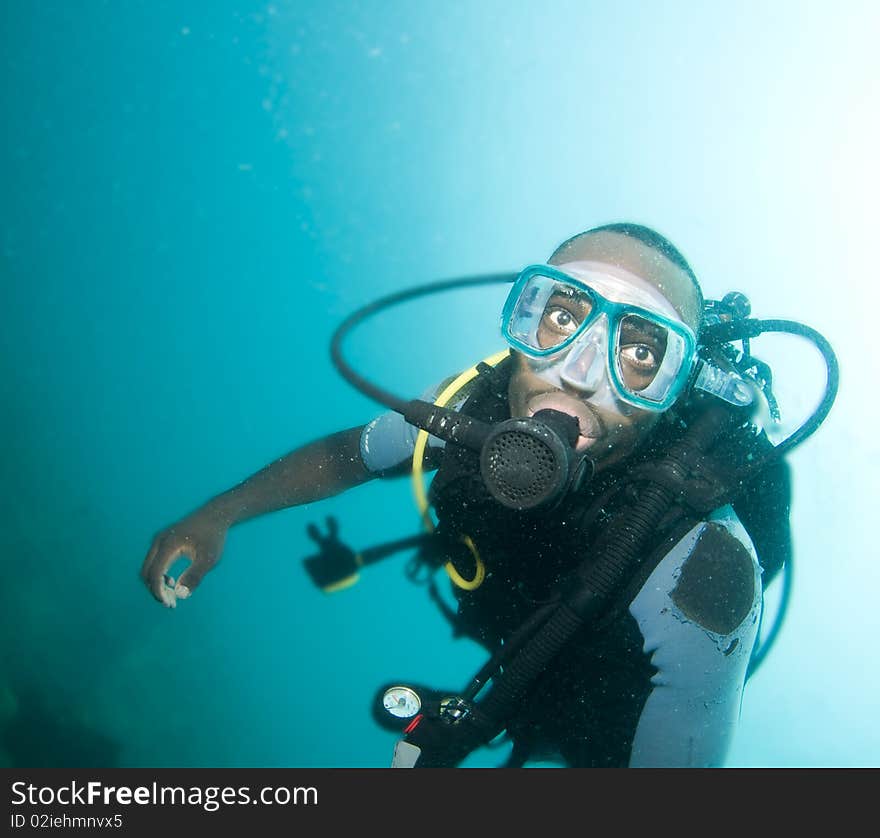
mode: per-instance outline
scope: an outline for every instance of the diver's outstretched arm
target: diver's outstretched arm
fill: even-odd
[[[360,443],[363,427],[356,427],[314,441],[273,462],[241,483],[212,499],[198,509],[156,535],[141,568],[141,577],[155,599],[169,607],[174,608],[178,598],[186,598],[220,559],[228,530],[232,525],[274,511],[327,498],[372,479],[376,475],[365,467],[361,456]],[[176,581],[168,577],[168,570],[181,555],[192,562]]]

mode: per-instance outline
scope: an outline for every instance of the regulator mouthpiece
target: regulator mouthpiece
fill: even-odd
[[[592,475],[594,465],[586,456],[577,454],[574,449],[578,434],[578,424],[575,418],[554,410],[542,410],[531,419],[520,418],[508,420],[493,427],[482,447],[480,461],[483,480],[495,499],[505,507],[520,511],[546,509],[554,506],[569,492],[579,490]]]

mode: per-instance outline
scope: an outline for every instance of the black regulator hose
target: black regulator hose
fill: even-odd
[[[344,319],[331,337],[330,352],[332,361],[342,376],[358,390],[394,411],[405,415],[411,402],[375,385],[354,371],[344,358],[342,351],[342,343],[349,333],[365,320],[380,311],[418,298],[450,290],[468,287],[475,287],[505,282],[510,284],[516,280],[517,272],[502,273],[471,276],[433,282],[407,289],[384,296],[360,308]]]
[[[746,680],[750,679],[764,662],[769,652],[775,643],[785,619],[790,602],[793,585],[793,560],[790,555],[786,561],[783,569],[782,584],[782,591],[775,619],[765,638],[757,640],[747,669]]]
[[[826,418],[836,398],[839,385],[839,366],[835,353],[826,338],[814,329],[796,321],[781,319],[767,319],[763,320],[750,318],[715,324],[706,327],[700,335],[701,343],[713,345],[728,343],[732,341],[754,338],[764,333],[786,333],[806,338],[814,344],[823,357],[826,367],[827,378],[824,396],[811,416],[797,429],[770,452],[769,457],[774,459],[783,457],[813,434]]]

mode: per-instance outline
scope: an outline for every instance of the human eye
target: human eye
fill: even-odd
[[[621,358],[631,367],[636,371],[643,374],[650,374],[656,372],[659,366],[659,359],[655,348],[645,343],[635,343],[621,346],[620,351]]]
[[[579,322],[575,314],[564,306],[552,305],[547,307],[544,312],[543,319],[548,327],[560,334],[569,335],[575,332],[579,324]]]
[[[624,376],[632,376],[634,386],[647,383],[657,374],[666,352],[667,344],[665,329],[638,316],[628,315],[622,323],[620,329],[618,353]]]
[[[590,313],[591,303],[588,297],[575,289],[559,286],[553,292],[547,302],[542,317],[541,326],[556,335],[567,337],[574,333]]]

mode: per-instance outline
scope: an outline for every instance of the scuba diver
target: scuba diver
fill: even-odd
[[[398,735],[393,767],[453,767],[475,750],[499,742],[511,742],[507,768],[547,760],[573,767],[721,767],[736,727],[746,681],[765,657],[779,629],[791,586],[790,475],[785,456],[819,427],[837,395],[837,360],[819,333],[791,320],[753,320],[746,296],[734,291],[721,300],[704,300],[694,272],[674,245],[652,228],[617,222],[578,233],[558,247],[546,264],[529,265],[522,272],[446,281],[389,296],[353,314],[337,330],[330,349],[335,365],[347,381],[389,409],[364,426],[344,430],[291,452],[156,535],[141,568],[141,577],[155,598],[170,608],[189,596],[219,559],[230,526],[269,512],[330,497],[369,480],[411,474],[425,532],[358,552],[340,542],[337,522],[307,528],[319,551],[303,561],[313,581],[326,592],[347,586],[365,566],[402,550],[414,551],[408,571],[423,578],[457,636],[467,636],[486,649],[487,662],[464,688],[442,689],[391,680],[372,698],[375,720]],[[422,295],[493,282],[513,282],[500,321],[508,348],[434,388],[423,399],[405,400],[374,385],[352,369],[341,350],[346,334],[376,312]],[[781,443],[770,441],[779,417],[769,366],[751,354],[750,339],[770,331],[794,333],[811,341],[825,357],[828,375],[824,397],[809,419]],[[775,623],[761,640],[764,589],[782,571],[785,586]],[[454,607],[434,580],[441,568],[447,573]],[[176,580],[168,572],[181,555],[191,562]],[[423,472],[436,472],[425,494]]]

